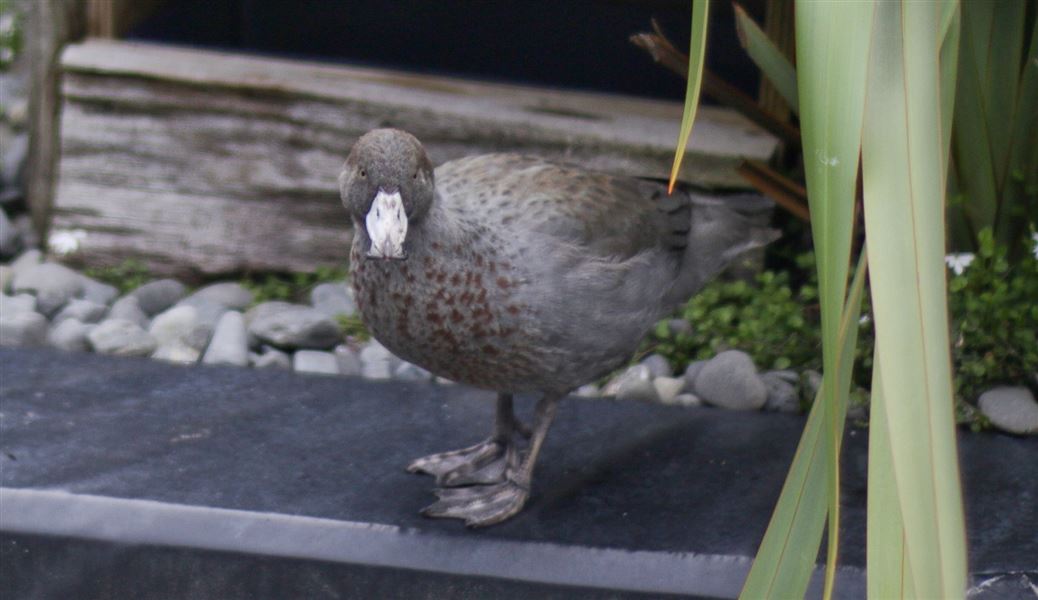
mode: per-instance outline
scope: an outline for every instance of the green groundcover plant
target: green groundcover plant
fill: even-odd
[[[749,353],[760,369],[821,369],[821,340],[814,254],[806,253],[796,258],[797,268],[809,277],[800,285],[791,285],[789,271],[763,271],[752,281],[714,281],[689,302],[676,315],[692,323],[691,333],[673,333],[665,320],[659,323],[647,341],[648,348],[665,356],[680,370],[692,361],[707,359],[726,349],[739,349]],[[977,254],[949,255],[949,307],[952,323],[952,357],[955,370],[955,392],[960,402],[972,402],[985,389],[997,384],[1026,385],[1038,370],[1038,257],[1033,247],[1015,262],[1008,261],[1009,249],[995,244],[991,230],[983,230],[978,237],[980,242]],[[867,299],[859,325],[859,344],[856,350],[855,386],[869,389],[874,339]],[[973,420],[972,411],[960,410],[961,420]]]

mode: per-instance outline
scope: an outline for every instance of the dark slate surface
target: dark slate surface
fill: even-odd
[[[460,522],[423,519],[417,511],[433,500],[430,479],[403,472],[410,458],[475,442],[491,428],[493,394],[464,387],[309,376],[226,367],[177,367],[149,361],[47,351],[1,349],[0,354],[0,484],[7,489],[52,490],[124,499],[395,526],[432,555],[409,570],[352,560],[296,558],[323,575],[305,581],[350,582],[356,595],[381,594],[387,584],[408,597],[550,596],[619,597],[628,592],[667,589],[682,582],[654,585],[648,564],[715,555],[702,577],[730,557],[725,583],[687,591],[737,590],[769,519],[804,420],[786,415],[651,406],[596,399],[574,399],[563,404],[544,450],[528,508],[514,520],[485,530],[467,530]],[[972,570],[977,575],[1038,571],[1038,441],[992,434],[961,436]],[[132,572],[160,572],[179,555],[191,573],[246,573],[277,560],[255,556],[257,549],[169,549],[193,543],[148,540],[151,560],[111,546],[89,532],[63,538],[41,537],[12,524],[10,506],[1,527],[7,575],[60,568],[71,555],[113,556],[105,573],[123,573],[138,560]],[[582,589],[508,580],[508,568],[494,578],[493,552],[520,552],[571,557],[579,572],[580,552],[599,565],[603,548],[629,553],[637,568],[622,594],[593,589],[602,583],[589,580]],[[861,593],[863,578],[866,432],[851,429],[845,442],[844,489],[843,594],[850,598]],[[479,577],[461,560],[452,574],[412,570],[436,558],[437,547],[481,557]],[[301,588],[298,569],[271,570],[267,590]],[[243,589],[233,577],[202,577],[220,590]],[[526,398],[518,408],[528,413],[532,403]],[[11,561],[22,553],[36,561]]]

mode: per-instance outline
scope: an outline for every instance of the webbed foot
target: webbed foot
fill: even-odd
[[[434,476],[438,487],[447,487],[498,483],[505,481],[507,469],[518,467],[517,452],[510,441],[504,441],[494,437],[467,448],[429,455],[415,460],[408,465],[407,470],[412,473],[422,473]]]
[[[454,518],[463,519],[468,527],[484,527],[501,522],[517,514],[524,506],[529,496],[529,487],[508,478],[500,483],[454,488],[439,488],[435,492],[440,500],[422,510],[424,516],[436,518]]]

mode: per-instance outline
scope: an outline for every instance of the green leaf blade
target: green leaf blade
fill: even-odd
[[[895,481],[913,589],[920,597],[962,598],[965,588],[965,540],[954,425],[945,286],[943,209],[944,195],[944,163],[942,155],[938,52],[937,6],[921,3],[879,3],[876,11],[863,142],[863,178],[876,335],[877,362],[882,374],[879,391],[886,412]]]
[[[741,45],[766,78],[771,82],[793,112],[798,112],[797,76],[793,65],[742,7],[735,3],[734,7],[735,13],[737,34]]]
[[[706,48],[707,27],[709,20],[709,0],[696,0],[692,5],[691,36],[688,69],[687,84],[684,107],[675,156],[669,179],[668,193],[672,192],[677,180],[684,155],[692,130],[699,102]]]

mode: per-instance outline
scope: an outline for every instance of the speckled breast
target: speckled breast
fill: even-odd
[[[516,292],[523,283],[510,264],[484,252],[458,245],[446,247],[434,242],[425,250],[412,253],[405,261],[392,261],[367,258],[359,247],[362,242],[354,245],[351,255],[351,280],[360,314],[373,336],[395,354],[440,376],[479,387],[501,391],[531,391],[539,389],[546,356],[532,349],[537,347],[530,335],[531,308],[518,301]]]

